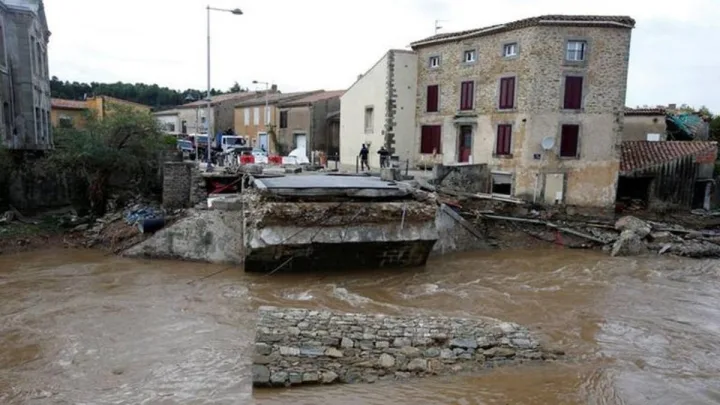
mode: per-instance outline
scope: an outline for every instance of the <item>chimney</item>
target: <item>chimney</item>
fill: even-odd
[[[363,76],[363,74],[359,74],[357,77],[358,82]]]
[[[277,92],[278,87],[277,86],[276,84],[272,84],[271,87],[270,91],[274,93]]]

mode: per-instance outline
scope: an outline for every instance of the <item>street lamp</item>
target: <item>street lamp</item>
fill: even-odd
[[[211,60],[210,46],[211,42],[210,35],[210,12],[213,11],[227,12],[236,15],[243,15],[243,12],[239,8],[231,9],[214,8],[207,4],[207,74],[207,116],[206,120],[207,128],[207,162],[206,171],[212,171],[211,158],[211,138],[212,130],[210,122],[211,122]]]
[[[268,108],[269,106],[269,93],[270,83],[256,80],[253,80],[252,83],[255,84],[263,84],[266,86],[265,97],[264,122],[265,120],[265,131],[267,132],[270,119],[269,118]],[[268,144],[268,154],[270,149]]]

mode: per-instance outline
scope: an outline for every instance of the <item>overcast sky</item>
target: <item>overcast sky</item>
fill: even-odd
[[[212,7],[243,9],[243,16],[214,12],[212,16],[212,86],[227,90],[235,81],[254,90],[253,80],[275,82],[284,92],[315,89],[343,89],[351,85],[358,74],[363,73],[390,48],[405,48],[410,42],[434,34],[434,20],[441,19],[444,32],[485,26],[543,14],[598,14],[629,15],[638,21],[633,34],[627,102],[628,106],[685,103],[696,106],[704,105],[720,113],[720,0],[656,0],[652,2],[623,0],[508,0],[492,2],[465,0],[212,0]],[[121,81],[153,83],[179,89],[206,87],[206,0],[45,0],[50,29],[50,73],[63,80],[109,82]]]

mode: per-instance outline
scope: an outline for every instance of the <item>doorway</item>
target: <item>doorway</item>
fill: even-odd
[[[268,133],[259,133],[258,136],[258,147],[261,149],[265,150],[266,152],[269,151]]]
[[[307,150],[307,135],[304,133],[295,133],[294,136],[294,145],[296,149],[302,148]]]
[[[458,156],[458,163],[468,163],[470,159],[472,147],[472,126],[464,125],[459,128]]]

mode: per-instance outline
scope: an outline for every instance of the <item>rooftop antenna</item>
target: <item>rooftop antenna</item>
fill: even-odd
[[[446,22],[446,20],[435,20],[434,31],[435,29],[435,34],[437,35],[439,30],[443,28],[441,25],[438,25],[442,22]]]

